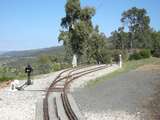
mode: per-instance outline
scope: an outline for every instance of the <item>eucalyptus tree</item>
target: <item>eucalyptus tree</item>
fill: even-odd
[[[129,37],[130,43],[130,47],[131,49],[137,47],[145,47],[144,41],[145,41],[148,36],[147,35],[148,31],[149,33],[150,28],[149,23],[150,23],[150,19],[148,15],[147,17],[147,11],[145,9],[141,9],[134,7],[128,10],[123,12],[122,15],[121,22],[128,27],[130,35],[130,39]]]
[[[74,54],[78,57],[80,58],[84,53],[85,47],[86,49],[87,42],[89,35],[92,30],[92,22],[91,20],[95,13],[95,9],[90,7],[81,8],[80,4],[80,0],[67,0],[67,2],[65,6],[65,13],[66,13],[65,17],[62,18],[61,23],[62,29],[63,29],[60,34],[58,39],[60,40],[58,41],[63,41],[63,43],[67,51],[68,50],[72,55]]]
[[[67,2],[65,6],[65,14],[66,12],[65,18],[64,16],[61,20],[61,24],[62,30],[60,32],[58,39],[59,41],[63,41],[63,45],[65,46],[66,53],[66,57],[67,59],[71,58],[71,55],[76,54],[78,54],[73,52],[75,52],[74,48],[75,49],[73,45],[75,44],[71,44],[73,41],[73,32],[75,24],[78,23],[78,22],[80,18],[80,11],[81,9],[80,4],[80,0],[67,0]]]

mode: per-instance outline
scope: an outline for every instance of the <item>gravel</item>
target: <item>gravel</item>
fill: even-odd
[[[16,91],[14,92],[10,91],[10,87],[6,87],[2,89],[1,88],[0,95],[0,120],[34,120],[35,118],[35,104],[37,101],[39,99],[43,97],[45,93],[42,91],[38,91],[41,90],[45,90],[53,80],[54,78],[59,72],[55,72],[57,73],[53,73],[45,75],[40,76],[34,80],[34,84],[29,86],[24,89],[24,91]],[[19,82],[22,84],[26,81],[22,80]]]
[[[25,87],[23,91],[13,91],[15,92],[10,91],[10,87],[6,87],[1,89],[0,92],[0,120],[34,120],[35,118],[35,107],[37,100],[38,100],[44,97],[45,93],[45,92],[41,90],[46,90],[54,79],[58,74],[61,71],[53,73],[52,73],[44,75],[41,75],[34,78],[33,85],[32,85]],[[111,70],[110,68],[93,73],[95,74],[89,74],[88,76],[81,78],[83,79],[78,79],[78,82],[73,83],[72,87],[71,85],[72,91],[76,88],[83,87],[84,87],[85,83],[86,85],[89,80],[92,80],[99,76],[100,76],[110,71],[111,73],[112,69],[119,69],[117,65],[113,65]],[[27,81],[21,80],[20,83],[21,84],[25,83]],[[97,67],[95,66],[91,66],[90,68]],[[84,69],[88,69],[88,68],[84,68]]]
[[[120,68],[119,67],[119,66],[115,64],[111,65],[113,66],[108,65],[108,67],[104,69],[100,70],[97,71],[86,75],[79,78],[72,82],[71,86],[70,87],[70,91],[72,92],[76,89],[84,88],[88,83],[88,82],[93,81],[99,77],[100,77],[107,74],[112,72]]]
[[[148,107],[153,98],[153,96],[156,92],[155,89],[157,82],[160,83],[160,72],[155,71],[151,70],[145,71],[139,70],[135,70],[130,72],[129,72],[112,79],[97,83],[97,85],[84,87],[83,89],[75,89],[75,90],[72,94],[75,99],[77,104],[87,120],[152,120],[150,119],[155,120],[150,117],[150,112],[151,114],[149,107]]]

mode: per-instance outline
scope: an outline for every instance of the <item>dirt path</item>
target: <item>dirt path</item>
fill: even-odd
[[[88,120],[97,120],[95,119],[108,120],[159,120],[160,118],[160,113],[159,115],[160,107],[160,66],[152,65],[147,65],[149,66],[144,66],[139,68],[139,69],[129,72],[112,79],[113,80],[107,80],[102,83],[100,83],[95,86],[89,87],[84,89],[80,89],[73,93],[77,103],[78,103],[80,108],[85,115]],[[87,113],[93,113],[93,117],[91,118],[92,115]],[[103,115],[100,114],[103,113]],[[100,115],[97,114],[99,113]]]

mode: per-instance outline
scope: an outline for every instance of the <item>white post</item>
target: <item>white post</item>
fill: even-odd
[[[123,55],[119,54],[119,65],[121,69],[122,67],[122,56]]]
[[[76,67],[77,67],[77,57],[75,53],[73,56],[72,64],[73,68]]]

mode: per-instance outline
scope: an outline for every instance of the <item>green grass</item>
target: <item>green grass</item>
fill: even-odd
[[[88,82],[87,86],[91,86],[96,85],[96,84],[104,81],[105,80],[111,79],[120,75],[124,73],[126,73],[132,70],[134,70],[139,67],[144,65],[151,64],[160,64],[160,58],[150,57],[152,58],[138,60],[128,61],[123,64],[123,68],[117,70],[109,74],[108,74],[96,79],[96,80],[89,82]]]
[[[0,77],[0,83],[5,81],[12,80],[15,78],[9,77]]]

